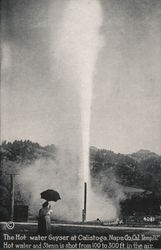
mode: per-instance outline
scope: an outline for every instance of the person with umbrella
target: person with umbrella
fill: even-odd
[[[47,201],[42,204],[42,208],[39,210],[38,225],[38,231],[40,235],[45,235],[50,233],[51,231],[51,217],[50,217],[53,212],[51,208],[51,207],[48,202],[51,201],[55,201],[55,202],[60,199],[61,199],[59,193],[57,191],[50,189],[47,190],[42,192],[41,194],[41,198],[46,200]]]
[[[45,235],[51,233],[51,217],[50,217],[53,211],[52,211],[51,207],[48,202],[49,201],[47,201],[42,204],[42,208],[39,210],[38,225],[38,231],[40,235]]]

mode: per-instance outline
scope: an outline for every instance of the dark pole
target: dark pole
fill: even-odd
[[[10,191],[11,203],[11,207],[10,216],[12,222],[14,218],[14,174],[10,174],[10,186],[11,184]]]
[[[84,186],[84,207],[85,217],[85,221],[86,219],[86,212],[87,198],[87,184],[85,181]]]
[[[10,174],[6,174],[10,176],[10,218],[12,222],[14,219],[14,190],[15,192],[14,187],[15,182],[14,184],[15,176],[15,175],[19,175],[16,173],[8,173]]]
[[[87,210],[86,212],[87,208],[87,184],[85,181],[84,186],[84,208],[82,212],[82,220],[83,222],[86,221],[86,214]]]

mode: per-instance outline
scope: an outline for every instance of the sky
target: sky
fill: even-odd
[[[74,2],[74,0],[30,0],[2,1],[2,47],[1,88],[1,139],[11,141],[18,139],[29,139],[42,145],[53,144],[73,145],[76,149],[81,145],[84,126],[86,116],[88,118],[87,110],[90,110],[90,145],[115,151],[121,153],[131,153],[141,149],[148,149],[161,155],[161,31],[161,0],[101,0],[95,1],[85,0]]]

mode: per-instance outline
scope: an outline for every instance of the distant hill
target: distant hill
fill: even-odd
[[[110,182],[109,177],[111,176],[116,179],[117,183],[121,185],[136,188],[146,189],[152,191],[161,195],[161,156],[148,150],[144,150],[142,149],[132,154],[126,154],[115,153],[112,151],[104,149],[99,149],[92,146],[90,149],[90,171],[92,178],[103,183],[105,191],[106,189],[106,183]],[[41,146],[40,144],[32,142],[28,140],[15,140],[13,143],[4,141],[0,147],[1,171],[7,172],[9,168],[15,169],[20,166],[22,168],[30,164],[39,159],[45,158],[46,159],[56,160],[57,150],[56,145]]]
[[[139,162],[143,160],[145,160],[151,158],[157,158],[160,156],[155,153],[148,150],[144,150],[142,149],[132,154],[129,154],[129,158],[130,157]]]
[[[48,158],[55,159],[56,155],[56,149],[55,145],[44,146],[44,147],[37,143],[32,142],[29,140],[23,140],[25,141],[19,140],[20,141],[16,140],[13,143],[9,142],[3,141],[1,146],[0,147],[0,156],[2,160],[10,161],[18,163],[19,162],[24,163],[28,163],[41,158]]]
[[[103,176],[104,182],[109,183],[109,176],[115,176],[117,183],[122,184],[120,185],[126,186],[148,190],[153,192],[160,197],[161,191],[161,156],[147,150],[139,150],[138,152],[128,155],[121,154],[117,154],[111,151],[104,149],[98,149],[95,147],[90,147],[90,165],[91,175],[95,181],[101,182],[101,176]]]
[[[145,193],[148,197],[151,193],[151,199],[154,200],[160,199],[156,203],[160,202],[161,190],[161,156],[147,150],[142,149],[132,154],[124,154],[116,153],[112,151],[104,149],[99,149],[95,147],[90,147],[90,166],[91,182],[94,189],[98,189],[116,201],[117,199],[119,204],[124,198],[135,196],[134,203],[136,198],[143,199]],[[55,145],[41,146],[40,144],[32,142],[28,140],[22,141],[22,140],[11,142],[13,143],[4,141],[0,147],[1,168],[0,169],[0,204],[9,204],[9,187],[9,178],[6,178],[6,173],[12,172],[17,172],[33,163],[37,160],[42,159],[56,160],[58,150]],[[17,193],[17,200],[22,200],[21,189],[14,192]],[[127,202],[127,211],[129,206]],[[126,197],[122,197],[124,193]]]
[[[55,160],[57,151],[55,145],[44,146],[44,147],[40,145],[37,143],[32,142],[29,140],[15,140],[13,143],[9,142],[3,141],[1,145],[0,146],[0,205],[7,205],[7,207],[10,203],[9,193],[10,191],[10,180],[8,174],[10,173],[14,173],[19,174],[19,171],[29,166],[38,160],[43,159]],[[21,188],[17,184],[15,192],[16,196],[15,200],[21,203],[23,203],[23,198],[21,192]]]

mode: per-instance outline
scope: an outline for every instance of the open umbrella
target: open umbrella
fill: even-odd
[[[48,201],[55,201],[55,202],[60,199],[61,199],[59,193],[56,191],[51,189],[47,189],[49,190],[46,190],[41,193],[40,194],[42,199],[44,199]]]

